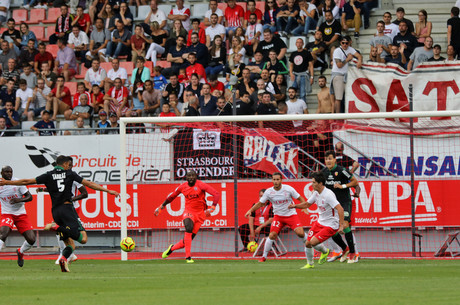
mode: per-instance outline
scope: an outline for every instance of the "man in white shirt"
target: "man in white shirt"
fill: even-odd
[[[91,93],[93,85],[98,85],[101,89],[104,88],[104,84],[106,77],[107,79],[107,74],[105,70],[104,69],[100,67],[100,62],[98,58],[94,58],[91,62],[91,68],[87,71],[84,80],[85,86]]]
[[[288,90],[288,94],[289,100],[286,101],[287,108],[287,114],[308,114],[307,104],[304,100],[300,99],[297,98],[297,89],[291,86]],[[301,127],[303,123],[303,121],[293,121],[293,126],[296,127]]]
[[[33,90],[27,87],[27,81],[23,79],[19,79],[19,88],[16,92],[16,100],[15,109],[21,117],[27,117],[28,121],[33,121],[34,115],[35,104],[33,101]]]
[[[348,62],[352,61],[355,57],[358,59],[357,68],[360,69],[362,65],[362,57],[360,53],[350,46],[351,42],[351,36],[344,36],[340,41],[341,46],[335,49],[333,53],[333,66],[331,76],[332,78],[330,92],[335,95],[335,113],[340,113],[342,106],[342,101],[344,97],[345,91],[345,87],[346,75],[348,71]]]
[[[122,84],[124,84],[124,86],[128,86],[128,85],[127,81],[128,77],[126,69],[123,68],[119,66],[119,59],[114,58],[112,61],[112,69],[108,71],[107,76],[105,79],[104,85],[105,89],[105,92],[108,92],[113,85],[114,87],[114,82],[116,78],[120,78],[122,80]]]
[[[155,21],[157,21],[161,29],[165,29],[167,26],[167,21],[166,14],[160,9],[158,9],[157,2],[157,0],[151,0],[150,3],[150,11],[146,17],[144,21],[144,23],[148,25]]]
[[[32,201],[32,196],[25,186],[20,186],[6,185],[0,188],[1,217],[0,228],[0,252],[3,247],[7,238],[15,225],[19,232],[24,236],[25,240],[22,246],[16,250],[18,258],[17,261],[19,267],[23,267],[24,261],[24,252],[32,248],[36,240],[35,233],[26,213],[24,203]],[[13,177],[13,169],[9,166],[3,166],[1,173],[2,178],[6,180],[18,180]]]
[[[207,27],[205,31],[206,35],[206,46],[209,48],[214,39],[216,35],[220,35],[222,38],[224,42],[226,38],[226,31],[225,27],[221,24],[218,23],[218,15],[213,13],[210,17],[210,26]]]
[[[259,202],[254,205],[246,212],[245,217],[248,218],[255,211],[268,201],[272,203],[274,215],[273,221],[271,227],[269,236],[265,243],[263,255],[259,262],[265,262],[272,245],[277,238],[284,226],[289,226],[296,234],[300,238],[306,243],[307,236],[304,232],[303,227],[295,210],[288,208],[293,203],[293,199],[299,200],[303,204],[305,203],[305,199],[292,187],[288,185],[282,184],[282,174],[276,171],[272,176],[273,187],[270,188],[265,191],[263,196],[259,200]]]
[[[399,26],[393,23],[392,22],[392,14],[389,12],[385,12],[383,16],[383,20],[385,24],[384,34],[389,37],[390,37],[393,42],[394,37],[399,33]]]
[[[211,8],[207,11],[206,11],[203,23],[205,26],[209,26],[211,25],[211,21],[210,19],[212,14],[216,14],[218,16],[218,20],[217,23],[219,24],[223,24],[223,12],[222,10],[218,8],[218,4],[217,0],[210,0],[209,8]]]
[[[84,31],[81,31],[79,25],[77,24],[73,26],[72,27],[72,33],[69,34],[68,44],[68,48],[69,47],[75,51],[75,56],[83,61],[84,61],[86,57],[85,57],[87,50],[88,52],[89,39],[87,35]]]
[[[308,208],[313,204],[317,204],[317,210],[319,215],[317,220],[309,231],[306,243],[306,248],[307,264],[301,269],[307,269],[314,268],[313,257],[313,248],[322,253],[318,263],[322,264],[325,262],[330,251],[323,244],[323,242],[330,238],[338,232],[343,231],[344,221],[344,210],[336,198],[333,192],[325,187],[325,178],[323,174],[316,172],[312,174],[312,184],[314,191],[308,201],[300,204],[293,204],[288,207],[291,208],[303,209]]]

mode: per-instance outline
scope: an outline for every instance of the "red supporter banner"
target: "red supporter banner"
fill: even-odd
[[[411,227],[411,218],[410,181],[365,181],[360,183],[361,193],[359,200],[354,200],[353,209],[354,226],[359,227]],[[155,209],[178,184],[144,184],[144,185],[128,185],[128,229],[165,229],[182,227],[182,217],[185,201],[182,195],[177,198],[156,218],[153,214]],[[446,227],[459,225],[460,206],[457,202],[457,194],[451,190],[460,189],[460,180],[432,180],[430,181],[415,181],[415,216],[416,226],[429,226]],[[120,201],[112,196],[98,191],[89,190],[89,198],[80,202],[82,210],[81,220],[87,230],[120,230]],[[222,194],[222,199],[211,217],[207,218],[203,227],[224,228],[235,226],[235,214],[233,192],[233,183],[208,183]],[[33,194],[33,201],[26,204],[26,210],[35,229],[42,229],[45,224],[52,221],[50,196],[46,193],[36,193],[36,187],[29,187],[29,191]],[[272,186],[271,182],[244,182],[238,183],[238,223],[242,224],[247,222],[244,215],[251,205],[258,200],[258,190]],[[285,182],[295,188],[304,198],[308,198],[312,192],[311,182]],[[314,204],[309,210],[309,215],[298,210],[302,223],[307,227],[317,220],[318,215]],[[110,189],[119,190],[119,185],[108,185]],[[210,205],[213,199],[208,195],[207,200]]]

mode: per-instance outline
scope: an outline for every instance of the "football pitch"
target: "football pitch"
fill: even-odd
[[[264,263],[260,263],[254,260],[214,260],[196,259],[194,264],[186,264],[184,260],[121,261],[107,260],[80,260],[71,265],[71,273],[61,273],[59,267],[49,260],[26,260],[23,269],[17,266],[14,260],[0,260],[0,305],[41,304],[114,304],[176,304],[180,305],[207,304],[255,304],[313,304],[317,305],[326,304],[405,304],[442,304],[447,305],[460,304],[460,260],[361,260],[358,264],[329,263],[307,270],[298,269],[306,263],[302,260],[275,260],[271,259]]]

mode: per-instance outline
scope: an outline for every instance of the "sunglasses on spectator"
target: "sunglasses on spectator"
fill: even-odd
[[[347,45],[350,43],[347,41],[342,41],[341,44],[343,45]]]

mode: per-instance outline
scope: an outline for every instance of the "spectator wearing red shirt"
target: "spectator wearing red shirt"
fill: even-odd
[[[65,82],[63,76],[58,76],[57,79],[56,86],[52,90],[49,95],[49,99],[46,105],[46,110],[50,111],[53,110],[53,114],[51,120],[55,121],[58,114],[64,114],[65,111],[72,108],[71,92],[68,87],[64,86]]]
[[[80,98],[82,95],[86,95],[88,98],[88,103],[89,105],[91,100],[90,95],[90,93],[86,91],[85,84],[80,82],[80,83],[77,84],[77,91],[74,95],[73,97],[73,101],[72,108],[74,108],[82,103],[80,103]]]
[[[186,69],[186,71],[187,79],[190,80],[193,73],[196,73],[199,77],[201,83],[206,83],[206,75],[204,67],[200,64],[196,62],[196,54],[192,52],[188,54],[188,60],[190,64]]]
[[[174,101],[173,105],[167,104],[169,103],[164,103],[162,106],[162,111],[159,115],[159,117],[173,117],[180,116],[180,113],[178,109],[177,110],[177,106]],[[165,123],[163,124],[157,124],[161,129],[160,131],[163,133],[168,133],[170,129],[171,128],[168,127],[172,125],[169,123]],[[172,113],[171,109],[172,107],[174,111]]]
[[[132,62],[136,62],[138,57],[144,57],[145,59],[146,51],[145,39],[142,38],[143,34],[143,30],[142,26],[138,24],[135,27],[134,35],[131,38],[131,46],[132,58]]]
[[[114,87],[110,88],[110,90],[105,94],[104,99],[104,109],[106,113],[112,112],[116,112],[118,117],[125,116],[130,116],[132,107],[129,106],[128,100],[129,90],[124,86],[122,86],[122,82],[120,78],[116,78],[114,81]]]
[[[92,87],[92,91],[90,95],[90,99],[89,101],[90,105],[94,108],[94,113],[98,113],[100,109],[103,109],[104,105],[104,99],[103,101],[104,95],[101,91],[101,88],[96,84],[95,83]]]
[[[248,25],[249,21],[249,18],[251,14],[256,14],[257,18],[257,23],[260,24],[262,23],[262,19],[263,15],[262,11],[256,8],[256,4],[254,0],[248,0],[247,3],[247,11],[245,12],[244,19],[244,29],[246,29]]]
[[[72,23],[72,26],[76,24],[78,24],[81,30],[84,31],[89,37],[89,33],[91,26],[91,19],[89,15],[89,14],[84,13],[84,10],[82,6],[77,6],[76,13],[76,14]]]
[[[45,43],[41,42],[40,42],[38,46],[38,49],[39,53],[35,55],[34,60],[34,70],[36,75],[40,75],[42,63],[44,62],[48,62],[51,70],[53,69],[54,59],[51,53],[47,52]]]
[[[211,88],[211,94],[216,97],[218,97],[222,96],[225,90],[225,87],[223,83],[219,81],[217,75],[209,75],[208,80],[209,84]]]
[[[230,41],[237,27],[243,26],[244,22],[244,17],[245,13],[243,8],[240,6],[236,4],[236,0],[228,0],[228,5],[226,9],[224,14],[226,31]]]
[[[181,21],[184,28],[188,31],[190,28],[190,19],[191,13],[189,8],[185,8],[184,5],[184,0],[176,0],[176,4],[175,8],[171,9],[170,13],[168,14],[167,18],[172,21],[179,20]]]
[[[196,18],[194,19],[192,19],[192,28],[189,30],[187,40],[187,46],[191,46],[192,44],[191,37],[194,32],[198,33],[199,38],[199,42],[203,44],[206,44],[206,34],[204,29],[200,28],[200,20]]]

